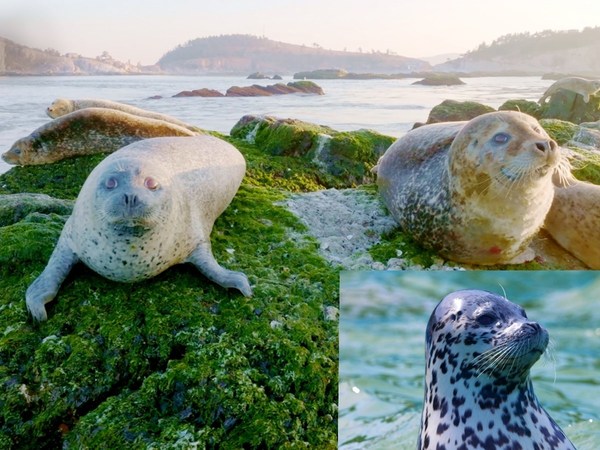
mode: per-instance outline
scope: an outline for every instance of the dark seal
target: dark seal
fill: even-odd
[[[572,450],[576,449],[560,428],[541,406],[534,392],[529,371],[546,349],[548,342],[548,332],[537,323],[529,320],[524,310],[503,297],[485,291],[464,290],[448,294],[435,308],[429,320],[426,333],[426,363],[425,394],[418,448],[442,450],[466,449],[506,450],[523,449]]]

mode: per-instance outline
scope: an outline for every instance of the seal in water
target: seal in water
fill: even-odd
[[[103,108],[87,108],[70,113],[52,121],[36,129],[28,136],[17,140],[10,149],[1,156],[8,164],[27,165],[36,165],[53,163],[70,157],[101,153],[110,153],[124,146],[142,139],[165,136],[194,136],[198,134],[180,126],[164,121],[134,115],[120,111]]]
[[[551,205],[554,192],[552,177],[561,162],[561,155],[558,147],[533,117],[519,112],[503,111],[484,114],[466,122],[451,122],[426,125],[409,132],[394,143],[380,159],[376,168],[378,188],[385,204],[402,229],[423,245],[436,251],[443,257],[459,262],[485,265],[505,263],[520,263],[533,259],[535,255],[528,245],[541,226]]]
[[[426,361],[425,394],[418,448],[443,450],[460,449],[519,449],[576,450],[573,445],[554,421],[541,406],[534,392],[528,371],[545,351],[549,339],[547,331],[537,323],[528,320],[525,311],[505,298],[486,291],[464,290],[448,294],[435,308],[428,322],[426,334]]]
[[[201,129],[188,124],[178,119],[168,115],[146,110],[126,104],[108,100],[100,99],[81,99],[77,100],[63,99],[56,99],[46,110],[48,116],[52,118],[57,118],[77,110],[89,108],[105,108],[124,112],[142,117],[165,121],[191,130],[195,132],[201,132]]]
[[[207,136],[154,138],[134,143],[115,152],[100,163],[87,178],[76,201],[71,217],[67,220],[56,246],[45,269],[26,291],[26,304],[35,320],[45,320],[47,316],[44,305],[54,299],[63,281],[73,266],[80,261],[104,277],[116,281],[133,282],[153,277],[175,264],[191,262],[209,279],[226,288],[236,288],[247,297],[252,293],[247,277],[242,273],[223,269],[212,256],[210,236],[214,221],[227,207],[236,193],[245,172],[245,160],[236,148],[222,140]]]

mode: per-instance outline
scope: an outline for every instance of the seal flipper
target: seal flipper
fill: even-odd
[[[228,270],[219,265],[212,253],[211,247],[209,242],[203,242],[199,244],[186,261],[195,265],[200,272],[212,281],[226,288],[234,288],[239,290],[244,296],[248,297],[252,296],[252,291],[247,277],[244,273]]]
[[[67,276],[71,269],[79,260],[66,241],[67,240],[62,233],[46,267],[37,279],[28,288],[26,294],[26,300],[27,308],[35,320],[39,321],[43,321],[47,320],[47,314],[44,305],[54,299],[62,283]]]

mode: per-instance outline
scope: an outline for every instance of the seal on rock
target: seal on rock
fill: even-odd
[[[252,293],[247,277],[242,273],[223,269],[212,256],[210,236],[214,221],[227,207],[236,193],[245,172],[245,160],[235,147],[215,137],[206,135],[194,137],[169,137],[149,139],[131,144],[110,155],[94,169],[83,184],[71,216],[66,222],[56,246],[45,269],[26,291],[26,304],[34,319],[44,321],[47,317],[44,305],[54,299],[63,281],[73,266],[80,261],[102,276],[115,281],[134,282],[152,277],[176,264],[189,262],[195,265],[208,279],[226,288],[235,288],[248,297]]]
[[[549,339],[547,331],[537,323],[529,320],[523,308],[498,295],[481,290],[464,290],[450,293],[436,306],[429,319],[426,334],[426,368],[424,406],[422,412],[418,449],[444,449],[446,450],[463,448],[502,449],[535,449],[576,450],[560,428],[542,407],[534,392],[529,370],[545,351]]]
[[[555,82],[547,89],[539,100],[539,104],[543,105],[548,97],[560,90],[567,90],[573,92],[582,96],[585,103],[589,103],[590,96],[594,95],[600,91],[600,80],[591,80],[579,77],[566,77]]]
[[[195,132],[202,132],[199,128],[190,125],[174,117],[168,115],[150,111],[130,105],[113,101],[101,99],[85,99],[73,100],[60,98],[53,101],[46,111],[48,116],[52,118],[57,118],[77,110],[89,108],[103,108],[121,111],[127,113],[142,117],[165,121],[191,130]]]
[[[481,115],[468,122],[451,122],[426,125],[413,130],[397,140],[380,159],[376,168],[378,188],[385,204],[402,229],[423,245],[436,251],[443,257],[459,262],[485,265],[507,263],[520,263],[533,259],[534,255],[528,244],[539,229],[551,205],[554,193],[552,175],[562,167],[560,149],[532,116],[512,111],[501,111]]]
[[[545,219],[544,227],[559,244],[589,267],[596,270],[600,269],[600,186],[585,182],[576,181],[566,186],[556,186],[554,198],[551,208]]]
[[[70,157],[100,153],[110,153],[124,146],[142,139],[165,136],[194,136],[198,134],[180,126],[160,120],[143,117],[116,110],[101,108],[88,108],[72,112],[39,127],[29,135],[16,141],[10,149],[1,156],[8,164],[27,165],[35,165],[53,163]]]

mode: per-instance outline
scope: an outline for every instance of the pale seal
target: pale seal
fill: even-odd
[[[168,122],[191,130],[195,132],[201,132],[199,128],[188,124],[174,117],[168,115],[150,111],[130,105],[113,101],[101,99],[85,99],[73,100],[60,98],[55,100],[46,110],[48,116],[52,118],[57,118],[77,110],[89,108],[103,108],[116,110],[139,116]]]
[[[573,92],[582,96],[585,103],[589,103],[590,96],[594,95],[600,91],[600,80],[591,80],[579,77],[566,77],[555,82],[547,89],[539,100],[539,104],[543,105],[548,97],[549,97],[560,90],[565,90]]]
[[[115,281],[134,282],[152,277],[176,264],[188,262],[193,264],[209,279],[226,288],[235,288],[248,297],[252,292],[247,278],[243,273],[226,270],[217,263],[212,254],[210,236],[214,221],[227,207],[236,193],[245,172],[245,160],[236,148],[222,140],[207,135],[194,137],[155,138],[134,143],[110,155],[93,170],[82,187],[71,215],[64,227],[46,268],[27,290],[26,304],[34,319],[44,321],[47,317],[44,305],[53,300],[73,265],[80,261],[104,277]]]
[[[489,292],[474,290],[464,290],[448,294],[435,308],[428,322],[426,333],[426,361],[425,392],[418,448],[443,450],[460,449],[531,449],[574,450],[575,448],[560,428],[542,407],[534,392],[529,370],[545,351],[549,339],[547,331],[537,323],[529,320],[524,310],[505,298]]]
[[[513,110],[483,114],[467,122],[452,122],[426,125],[409,132],[394,143],[381,158],[376,167],[378,189],[385,204],[403,230],[423,245],[436,251],[443,257],[459,262],[484,265],[506,263],[519,263],[532,259],[535,255],[527,246],[541,226],[551,205],[554,191],[552,179],[561,159],[559,148],[533,117]]]
[[[589,183],[576,181],[567,186],[556,186],[554,200],[551,208],[545,220],[544,227],[560,245],[592,269],[600,270],[600,186]]]
[[[75,111],[45,124],[33,131],[30,135],[16,141],[10,149],[1,156],[8,164],[27,165],[35,165],[53,163],[69,157],[101,153],[110,153],[124,146],[142,139],[165,136],[194,136],[198,134],[178,125],[160,120],[143,117],[115,110],[100,108],[89,108]]]

